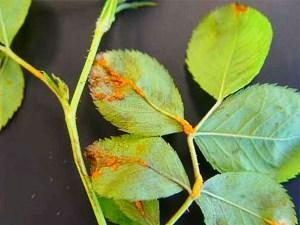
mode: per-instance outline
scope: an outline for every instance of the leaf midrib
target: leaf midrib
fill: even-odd
[[[254,140],[273,141],[288,141],[296,139],[300,139],[300,136],[281,137],[270,137],[264,136],[248,135],[232,133],[214,132],[204,132],[198,131],[196,135],[194,136],[218,136],[232,138],[249,139]]]
[[[220,91],[218,96],[218,100],[219,100],[223,99],[224,95],[223,97],[225,86],[225,85],[229,70],[229,68],[231,64],[235,49],[237,44],[238,34],[237,27],[235,27],[234,37],[234,41],[232,45],[232,49],[227,62],[225,68],[222,78],[221,86],[220,87]]]
[[[264,221],[265,221],[268,225],[271,220],[268,219],[259,215],[256,213],[248,209],[233,202],[225,198],[211,192],[206,190],[202,190],[202,192],[200,193],[208,195],[210,197],[220,201],[226,204],[236,208],[255,217],[260,219]]]

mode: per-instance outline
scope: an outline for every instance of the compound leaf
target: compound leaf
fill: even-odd
[[[241,91],[225,100],[221,105],[204,123],[197,132],[195,139],[196,143],[199,147],[208,161],[217,169],[221,172],[234,171],[255,171],[275,176],[278,181],[285,181],[294,176],[300,172],[300,165],[299,161],[300,155],[300,95],[295,90],[268,84],[264,85],[256,85]]]
[[[127,132],[148,136],[162,135],[182,131],[182,127],[180,122],[183,115],[183,105],[179,93],[167,71],[155,60],[149,56],[139,52],[125,50],[127,51],[109,51],[98,55],[91,71],[89,79],[91,94],[98,109],[105,118],[120,129]]]
[[[218,224],[227,225],[239,224],[256,225],[293,225],[297,224],[297,220],[295,216],[294,206],[283,187],[267,176],[261,174],[245,172],[239,173],[225,173],[214,177],[205,182],[203,188],[200,198],[196,201],[203,211],[206,225],[214,225]]]
[[[10,45],[13,39],[23,24],[29,9],[31,2],[31,0],[0,0],[0,41],[1,43]],[[2,21],[4,26],[1,26],[1,14],[2,16]],[[3,29],[4,27],[5,31]]]
[[[252,8],[235,3],[217,9],[212,12],[197,26],[192,35],[187,51],[187,61],[188,68],[196,82],[206,91],[216,99],[222,99],[232,93],[233,93],[247,84],[258,74],[268,53],[272,37],[272,29],[268,20],[259,12]]]
[[[94,189],[100,196],[117,199],[124,199],[132,201],[149,200],[156,199],[169,196],[179,192],[183,189],[190,189],[188,178],[182,165],[176,153],[169,144],[159,137],[140,137],[132,135],[124,135],[120,137],[114,137],[110,139],[101,140],[88,147],[87,152],[87,156],[90,161],[92,166],[91,170]]]
[[[159,225],[159,204],[158,200],[132,202],[124,200],[116,200],[100,197],[99,196],[99,201],[104,214],[107,219],[114,223],[121,225]]]
[[[0,68],[0,129],[6,125],[9,119],[13,116],[14,112],[18,109],[21,104],[23,98],[24,84],[24,79],[22,71],[19,65],[10,59],[8,58],[4,58]]]

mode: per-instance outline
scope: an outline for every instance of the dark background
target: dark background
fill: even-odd
[[[73,162],[69,141],[61,108],[53,94],[40,82],[26,72],[26,83],[25,98],[21,108],[0,135],[0,225],[96,225],[95,219]],[[184,62],[186,45],[193,29],[200,19],[212,9],[228,1],[205,0],[164,0],[156,7],[121,13],[113,27],[103,40],[100,50],[121,48],[138,49],[155,57],[169,70],[181,92],[185,104],[186,118],[194,124],[203,116],[215,101],[203,91],[193,82],[185,68]],[[85,59],[100,6],[99,1],[86,1],[34,1],[25,24],[14,42],[16,52],[37,67],[60,76],[68,83],[72,92]],[[271,21],[274,29],[274,37],[270,54],[260,74],[253,83],[276,83],[300,89],[300,2],[296,0],[261,0],[259,1],[243,1],[263,11]],[[78,113],[78,119],[81,141],[83,148],[100,137],[106,137],[120,133],[100,116],[95,109],[87,90],[85,90]],[[180,156],[191,176],[191,164],[183,135],[177,134],[167,137]],[[182,203],[185,197],[184,193],[161,201],[161,218],[164,223]],[[197,206],[193,205],[177,224],[203,224],[202,214]],[[293,198],[299,218],[300,198],[300,176],[285,185]],[[216,173],[199,153],[200,166],[205,180]]]

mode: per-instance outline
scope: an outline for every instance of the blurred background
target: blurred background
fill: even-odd
[[[72,154],[61,108],[53,94],[40,82],[26,73],[26,84],[25,97],[22,107],[8,125],[0,134],[0,225],[6,225],[97,225],[92,211],[73,162]],[[192,31],[202,17],[211,10],[229,1],[213,0],[163,0],[154,8],[147,8],[120,13],[113,27],[103,40],[100,50],[117,49],[138,49],[155,57],[168,69],[180,91],[184,102],[186,118],[194,124],[208,111],[215,101],[193,81],[185,66],[185,50]],[[89,47],[96,19],[101,7],[101,1],[87,0],[40,0],[33,1],[27,20],[14,42],[13,47],[17,53],[38,68],[55,74],[64,79],[72,91],[77,81]],[[255,1],[240,1],[261,10],[270,20],[273,26],[274,37],[270,53],[260,74],[252,83],[276,83],[300,89],[300,4],[298,0],[257,0]],[[86,89],[83,95],[78,113],[79,131],[83,148],[97,139],[121,133],[101,117],[96,110]],[[177,151],[188,172],[192,176],[192,169],[184,134],[176,134],[165,137]],[[186,194],[182,193],[160,201],[162,224],[166,221],[184,201]],[[186,214],[179,220],[178,224],[198,225],[203,224],[203,217],[199,208],[194,204]],[[285,184],[295,204],[299,220],[300,198],[300,175],[298,177]],[[199,152],[200,168],[204,178],[207,179],[216,173]]]

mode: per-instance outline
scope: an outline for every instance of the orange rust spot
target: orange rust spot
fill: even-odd
[[[286,223],[282,221],[267,220],[265,222],[269,225],[286,225]]]
[[[243,5],[237,2],[238,3],[234,3],[234,10],[237,15],[238,15],[247,11],[248,9],[249,8],[245,5]]]
[[[184,133],[188,135],[189,134],[190,134],[194,132],[194,129],[189,122],[184,119],[180,117],[176,116],[176,120],[180,123],[183,129]]]
[[[115,156],[107,152],[92,145],[87,148],[85,155],[90,162],[91,164],[91,168],[90,173],[93,180],[101,174],[101,169],[104,168],[109,168],[113,171],[115,171],[121,166],[125,164],[134,164],[132,163],[138,164],[144,167],[148,167],[148,165],[146,161],[139,159],[132,158],[128,157],[125,157]]]
[[[101,172],[99,171],[101,170],[96,170],[92,172],[91,171],[91,176],[92,180],[96,180],[94,179],[99,176]]]
[[[141,214],[142,215],[143,215],[144,217],[145,213],[142,201],[135,201],[134,204],[136,208]]]
[[[191,195],[192,198],[195,199],[199,198],[202,185],[203,185],[203,180],[201,176],[198,176],[193,187]]]
[[[89,79],[91,94],[94,100],[106,100],[110,102],[117,100],[123,100],[125,96],[124,92],[130,88],[136,92],[139,95],[143,97],[145,96],[143,91],[131,80],[125,78],[117,72],[112,69],[108,64],[101,54],[97,56],[93,66]],[[95,89],[104,84],[111,89],[106,91],[108,93],[100,92]],[[100,66],[105,71],[105,75],[101,74],[98,70]]]

